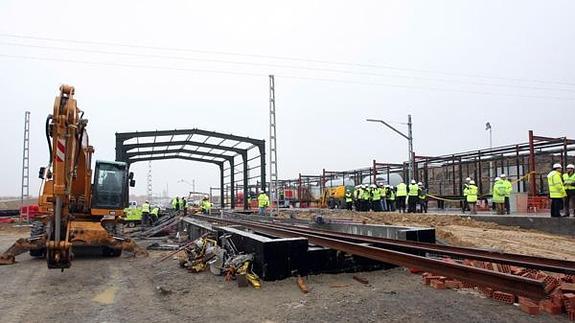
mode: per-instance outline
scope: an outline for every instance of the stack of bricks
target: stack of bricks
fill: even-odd
[[[539,302],[532,299],[521,297],[485,286],[478,286],[474,283],[463,281],[426,272],[422,274],[423,280],[425,284],[437,289],[450,289],[475,288],[487,297],[508,304],[513,304],[517,301],[521,310],[530,315],[537,315],[541,312],[545,312],[553,315],[567,313],[569,319],[575,322],[575,275],[553,274],[548,274],[538,270],[518,267],[502,264],[480,261],[467,259],[457,260],[450,258],[446,258],[442,260],[449,263],[456,263],[478,268],[495,271],[511,275],[524,277],[541,281],[545,287],[545,291],[548,296]],[[412,272],[420,272],[413,269]]]

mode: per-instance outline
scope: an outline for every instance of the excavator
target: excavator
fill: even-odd
[[[96,161],[94,173],[92,169],[92,155],[95,149],[89,145],[87,130],[88,120],[83,118],[84,112],[79,109],[74,98],[75,90],[73,86],[62,85],[54,103],[53,112],[46,118],[46,135],[50,156],[48,166],[40,168],[39,176],[42,180],[41,194],[38,201],[40,215],[33,224],[30,238],[22,238],[15,242],[7,251],[0,255],[0,264],[14,264],[16,256],[29,251],[33,257],[46,257],[48,269],[62,269],[70,268],[73,256],[73,247],[100,247],[104,256],[119,257],[123,250],[131,252],[136,256],[146,256],[147,252],[130,239],[123,237],[122,218],[128,199],[128,186],[134,186],[133,173],[129,173],[127,163],[111,161]]]

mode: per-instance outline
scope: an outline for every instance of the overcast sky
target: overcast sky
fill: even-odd
[[[268,1],[0,1],[0,105],[2,112],[2,159],[0,196],[19,195],[24,111],[31,110],[31,195],[38,195],[37,169],[48,161],[43,125],[61,83],[74,84],[78,102],[89,121],[90,142],[95,148],[95,159],[114,160],[114,132],[157,129],[198,128],[253,137],[268,140],[268,74],[276,74],[279,178],[295,178],[299,172],[318,175],[322,169],[341,170],[370,166],[372,160],[398,162],[407,159],[407,141],[380,125],[365,122],[366,117],[404,123],[409,113],[413,114],[415,149],[419,155],[438,155],[489,146],[485,122],[493,124],[494,146],[526,141],[529,128],[541,135],[575,137],[575,19],[575,1],[529,1],[523,0],[461,1]],[[156,194],[168,187],[171,194],[182,195],[191,188],[178,180],[195,181],[198,191],[219,184],[217,167],[205,164],[172,160],[153,163],[153,183]],[[147,163],[133,165],[137,177],[136,193],[145,194]]]

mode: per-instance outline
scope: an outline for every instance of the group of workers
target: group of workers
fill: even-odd
[[[384,211],[391,212],[395,211],[413,213],[427,213],[427,190],[422,183],[412,180],[409,185],[402,182],[394,187],[390,185],[364,184],[355,186],[353,193],[350,189],[346,189],[345,198],[346,207],[349,211],[355,208],[356,211],[365,212],[369,211],[380,212]]]
[[[154,207],[152,208],[148,200],[146,200],[142,205],[141,209],[142,211],[142,218],[141,222],[143,226],[149,226],[153,225],[158,221],[159,215],[159,209],[158,207]]]
[[[176,196],[176,197],[173,198],[171,202],[172,208],[177,211],[182,210],[184,214],[184,217],[187,213],[187,202],[185,198],[186,197],[180,197],[182,198]]]
[[[557,163],[553,165],[553,169],[547,176],[548,185],[551,202],[551,217],[561,217],[561,209],[566,208],[563,217],[569,217],[570,213],[570,209],[575,208],[575,165],[571,164],[567,165],[565,174],[562,171],[562,165]]]

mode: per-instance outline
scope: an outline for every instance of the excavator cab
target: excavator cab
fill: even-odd
[[[94,181],[92,191],[92,215],[99,215],[103,216],[110,215],[120,215],[115,212],[125,209],[125,196],[127,196],[128,184],[131,179],[129,179],[127,164],[122,162],[102,161],[96,161]]]

